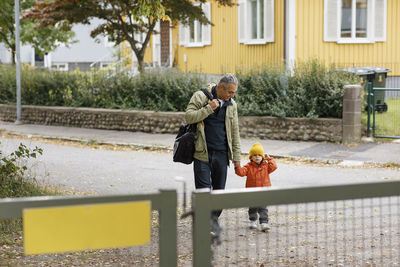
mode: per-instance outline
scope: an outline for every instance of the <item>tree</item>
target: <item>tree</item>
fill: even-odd
[[[190,20],[196,19],[204,24],[210,24],[200,5],[195,5],[193,1],[187,0],[105,0],[101,1],[97,0],[55,0],[51,2],[36,2],[34,7],[24,13],[24,17],[35,19],[39,21],[38,27],[47,27],[62,22],[90,24],[90,20],[94,18],[100,19],[103,22],[91,32],[91,37],[95,37],[99,35],[105,35],[117,45],[126,40],[134,52],[138,62],[138,69],[142,72],[144,68],[144,57],[146,48],[151,36],[155,31],[156,23],[161,20],[169,20],[175,23],[179,21],[184,24],[188,24]],[[231,6],[235,4],[230,0],[216,0],[219,4]],[[207,0],[199,0],[198,3],[205,3]],[[145,36],[142,40],[138,37],[142,34]]]
[[[43,55],[47,52],[54,50],[61,42],[67,45],[73,43],[72,38],[75,34],[71,31],[71,25],[64,23],[59,23],[53,27],[51,26],[44,27],[36,30],[34,26],[38,23],[29,19],[20,19],[21,31],[21,42],[24,44],[30,43],[38,54]],[[12,61],[15,65],[15,60],[14,55],[16,47],[15,38],[15,25],[14,0],[0,0],[0,42],[5,44],[5,45],[9,50],[12,56]],[[20,5],[22,10],[27,9],[33,6],[34,2],[33,0],[20,0]]]
[[[28,43],[32,45],[35,49],[36,53],[43,55],[48,52],[55,50],[61,44],[68,46],[73,43],[76,42],[73,38],[75,34],[71,30],[71,26],[65,23],[61,23],[52,28],[51,26],[38,29],[35,28],[36,23],[33,21],[26,21],[23,28],[21,30],[21,39],[22,43]]]

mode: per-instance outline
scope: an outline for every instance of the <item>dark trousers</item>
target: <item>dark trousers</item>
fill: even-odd
[[[248,209],[249,219],[252,221],[256,221],[259,214],[259,220],[260,224],[263,223],[268,223],[268,211],[267,207],[252,207]]]
[[[201,160],[194,159],[194,171],[195,185],[196,189],[207,188],[214,190],[221,189],[225,189],[226,180],[227,176],[228,156],[227,152],[223,151],[208,151],[209,162],[199,161]],[[219,217],[222,211],[221,209],[217,211],[213,211],[213,216]]]

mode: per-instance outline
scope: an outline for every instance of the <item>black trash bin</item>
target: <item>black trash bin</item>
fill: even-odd
[[[346,70],[349,71],[347,72],[353,73],[359,76],[360,78],[360,84],[362,85],[364,93],[363,104],[366,112],[368,109],[368,84],[369,82],[373,83],[375,78],[375,73],[371,68],[365,67],[353,67]],[[372,104],[372,99],[371,102]]]
[[[373,82],[373,88],[385,88],[386,86],[387,73],[391,71],[390,69],[378,67],[368,67],[368,69],[371,69],[375,74]],[[376,111],[381,112],[385,112],[388,110],[388,106],[386,102],[385,101],[385,91],[381,90],[383,91],[375,91],[374,95],[375,101],[375,107]]]

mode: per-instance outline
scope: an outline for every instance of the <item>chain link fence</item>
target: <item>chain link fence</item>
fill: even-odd
[[[400,182],[387,182],[367,184],[273,190],[266,189],[249,191],[194,193],[194,233],[193,237],[194,259],[194,266],[356,266],[400,266]],[[248,207],[264,206],[268,206],[270,230],[264,232],[259,229],[249,229]],[[205,226],[202,218],[212,210],[225,208],[219,220],[221,231],[218,242],[211,242],[211,236],[204,231],[210,231],[210,223]]]
[[[307,266],[398,266],[400,261],[400,236],[399,197],[356,199],[337,201],[302,203],[291,205],[269,206],[269,224],[271,229],[265,233],[259,229],[250,229],[248,220],[247,209],[234,209],[226,210],[220,220],[222,228],[221,245],[213,244],[212,249],[212,266],[286,266],[290,265]]]

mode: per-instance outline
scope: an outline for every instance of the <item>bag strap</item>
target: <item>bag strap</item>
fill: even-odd
[[[201,91],[206,95],[209,100],[212,100],[213,99],[213,95],[206,89],[205,88],[201,88]]]

